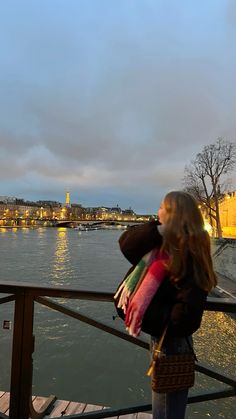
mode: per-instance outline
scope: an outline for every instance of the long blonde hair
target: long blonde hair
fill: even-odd
[[[210,245],[210,238],[207,232],[204,228],[204,223],[203,218],[196,201],[193,196],[186,192],[178,191],[174,191],[167,194],[164,199],[163,203],[166,213],[165,228],[164,232],[162,249],[168,253],[170,257],[168,264],[168,268],[170,275],[170,279],[175,282],[181,279],[185,276],[191,273],[196,283],[203,289],[209,292],[217,284],[217,280],[213,268]]]

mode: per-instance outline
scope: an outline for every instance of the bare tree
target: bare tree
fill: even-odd
[[[185,189],[192,193],[196,198],[200,205],[204,206],[208,214],[211,226],[216,225],[216,233],[218,237],[222,237],[222,233],[219,210],[219,203],[225,193],[226,183],[226,176],[234,169],[236,162],[236,144],[225,140],[222,138],[218,138],[215,143],[204,147],[201,153],[197,154],[195,159],[191,163],[191,164],[185,167],[185,174],[184,181]]]

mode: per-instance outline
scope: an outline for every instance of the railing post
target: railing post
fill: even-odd
[[[9,419],[29,419],[29,405],[32,388],[32,364],[33,342],[33,324],[34,302],[33,296],[25,290],[16,294],[14,320],[13,345],[12,355],[11,374],[10,403]]]

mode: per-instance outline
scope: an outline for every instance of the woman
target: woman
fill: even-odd
[[[119,241],[121,250],[127,259],[134,265],[130,272],[146,254],[155,248],[160,249],[163,255],[169,255],[162,260],[165,267],[165,275],[142,318],[141,329],[152,336],[152,341],[159,340],[167,324],[168,324],[167,334],[162,349],[164,353],[172,354],[186,352],[190,350],[188,345],[192,343],[191,336],[200,326],[205,303],[208,293],[217,283],[213,268],[210,247],[210,239],[208,234],[204,229],[204,223],[201,213],[195,200],[190,194],[180,191],[174,191],[167,194],[161,204],[158,214],[159,222],[153,221],[142,225],[131,227],[121,236]],[[163,394],[152,392],[153,419],[184,419],[187,401],[188,388],[180,391]],[[125,317],[121,309],[117,308],[119,315]]]

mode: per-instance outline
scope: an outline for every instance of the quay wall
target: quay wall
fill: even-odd
[[[212,249],[214,268],[218,273],[236,283],[236,239],[230,238],[225,238],[221,239],[212,239]]]

